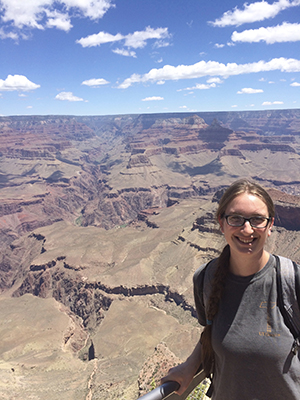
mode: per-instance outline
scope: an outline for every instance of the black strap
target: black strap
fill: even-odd
[[[296,355],[300,347],[300,332],[297,331],[294,325],[290,315],[286,310],[284,306],[283,293],[281,274],[281,270],[279,257],[275,255],[276,263],[275,267],[276,269],[276,277],[278,297],[277,296],[278,301],[278,305],[283,317],[285,323],[291,332],[294,338],[294,342],[292,348],[292,354]],[[297,265],[293,262],[294,269],[295,275],[295,287],[297,299],[299,305],[300,295],[299,297],[300,291],[300,285],[299,274]]]
[[[300,310],[300,274],[299,269],[296,263],[293,260],[292,264],[293,263],[295,278],[295,288],[297,300],[299,308]]]

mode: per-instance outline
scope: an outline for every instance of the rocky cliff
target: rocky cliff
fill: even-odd
[[[239,177],[247,177],[257,181],[268,189],[276,204],[276,225],[268,243],[270,251],[289,256],[300,262],[299,230],[300,226],[300,144],[299,109],[267,112],[209,113],[79,117],[64,116],[0,117],[0,224],[1,230],[0,295],[0,360],[7,384],[3,390],[3,398],[8,400],[13,392],[16,399],[39,396],[51,400],[61,397],[65,399],[135,399],[169,366],[168,359],[175,363],[186,357],[199,336],[192,294],[192,275],[200,264],[217,255],[225,243],[213,218],[217,202],[226,186]],[[30,322],[35,312],[37,320],[42,321],[30,332]],[[26,333],[22,342],[21,332],[26,326]],[[9,316],[8,308],[13,310],[14,319]],[[14,331],[13,340],[9,339],[10,331]]]

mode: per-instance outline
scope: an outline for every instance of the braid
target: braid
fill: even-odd
[[[207,309],[207,320],[212,321],[217,313],[225,284],[226,279],[229,269],[229,265],[230,249],[229,245],[226,245],[223,250],[219,257],[216,271],[212,282],[212,286]],[[206,376],[210,376],[213,368],[214,354],[211,341],[212,341],[212,324],[205,326],[201,336],[202,352],[202,361]]]

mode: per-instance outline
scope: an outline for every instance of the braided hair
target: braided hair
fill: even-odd
[[[212,282],[211,291],[206,312],[207,324],[204,329],[201,336],[202,352],[202,364],[207,377],[213,372],[214,362],[214,353],[212,345],[212,322],[216,314],[217,314],[224,289],[227,275],[229,271],[230,263],[230,246],[227,244],[218,258],[216,270]],[[242,179],[235,182],[226,190],[221,199],[216,214],[216,218],[219,222],[224,218],[227,208],[232,200],[239,195],[246,193],[257,196],[266,204],[269,213],[269,217],[273,218],[275,215],[275,208],[271,198],[264,188],[257,184],[246,179]]]

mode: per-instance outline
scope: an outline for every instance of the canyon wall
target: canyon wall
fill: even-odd
[[[135,399],[151,387],[169,367],[186,358],[201,333],[197,322],[192,293],[192,276],[199,265],[218,255],[225,242],[213,217],[219,200],[226,186],[240,177],[247,177],[265,186],[274,200],[276,207],[275,227],[268,243],[268,250],[300,261],[300,110],[295,110],[245,112],[161,114],[83,117],[67,116],[0,117],[0,228],[1,242],[0,271],[0,348],[1,372],[7,381],[2,390],[4,399],[20,399],[41,396],[45,399]],[[30,321],[40,321],[30,331]]]

